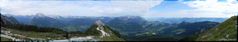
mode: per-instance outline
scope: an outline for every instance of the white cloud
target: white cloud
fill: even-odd
[[[149,11],[143,15],[145,16],[143,17],[223,17],[225,18],[233,16],[238,14],[238,2],[235,0],[226,0],[223,2],[216,0],[199,0],[187,1],[179,0],[178,4],[180,3],[185,5],[183,6],[175,4],[172,4],[168,3],[163,6],[165,6],[168,4],[169,5],[175,5],[173,6],[166,6],[168,7],[186,7],[186,5],[189,7],[191,7],[191,9],[181,9],[177,11],[169,10],[163,10],[157,9],[157,11]],[[167,12],[158,12],[160,11],[169,11]],[[174,2],[176,2],[175,0]],[[163,2],[162,3],[163,5]]]
[[[195,14],[199,16],[202,15],[200,16],[215,17],[228,17],[233,16],[238,14],[238,2],[235,0],[227,0],[224,2],[220,2],[217,0],[209,0],[201,1],[198,0],[194,1],[184,2],[184,4],[186,4],[191,7],[196,8],[192,10],[187,10],[187,12],[186,10],[187,14]]]
[[[0,0],[0,8],[2,8],[3,13],[8,13],[18,15],[31,15],[39,12],[42,13],[49,15],[68,15],[89,16],[104,16],[124,15],[140,15],[134,13],[142,13],[148,10],[152,7],[156,5],[160,4],[161,1],[129,1],[21,1],[5,0]],[[129,13],[127,14],[120,14],[122,13]],[[130,13],[132,14],[129,14]]]

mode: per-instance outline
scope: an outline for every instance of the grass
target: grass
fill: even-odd
[[[30,31],[32,32],[26,31],[24,31],[12,29],[7,29],[7,30],[12,32],[10,33],[22,35],[28,37],[35,38],[48,39],[64,39],[64,36],[63,38],[62,34],[53,33],[47,32],[38,32]],[[14,36],[20,38],[22,37]]]
[[[236,26],[237,20],[237,16],[234,16],[229,19],[220,24],[214,28],[211,29],[205,32],[198,36],[199,37],[195,40],[200,41],[236,41],[237,39],[237,24]]]
[[[1,41],[12,41],[12,40],[7,38],[1,37]]]

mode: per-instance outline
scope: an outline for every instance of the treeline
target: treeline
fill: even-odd
[[[40,32],[46,32],[59,33],[64,33],[64,31],[56,28],[48,27],[40,27],[31,25],[19,24],[13,24],[11,25],[2,25],[2,27],[4,27],[14,29],[25,31],[29,31]]]

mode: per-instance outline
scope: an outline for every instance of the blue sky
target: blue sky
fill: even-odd
[[[128,0],[99,0],[95,1],[89,0],[66,0],[68,1],[62,0],[52,0],[48,1],[44,0],[6,0],[0,0],[0,4],[1,12],[5,14],[22,15],[34,15],[37,13],[43,13],[43,14],[51,16],[51,15],[68,16],[135,16],[154,17],[228,17],[233,16],[238,14],[238,1],[236,0]]]
[[[185,10],[189,10],[194,9],[185,4],[180,3],[182,2],[174,1],[164,1],[162,2],[158,5],[155,6],[150,9],[152,11],[158,12],[161,13],[167,13],[176,11]]]

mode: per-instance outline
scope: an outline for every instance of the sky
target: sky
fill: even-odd
[[[0,12],[4,14],[19,15],[34,15],[38,13],[42,13],[49,16],[93,16],[134,16],[153,17],[230,17],[238,14],[238,0],[0,0]]]

